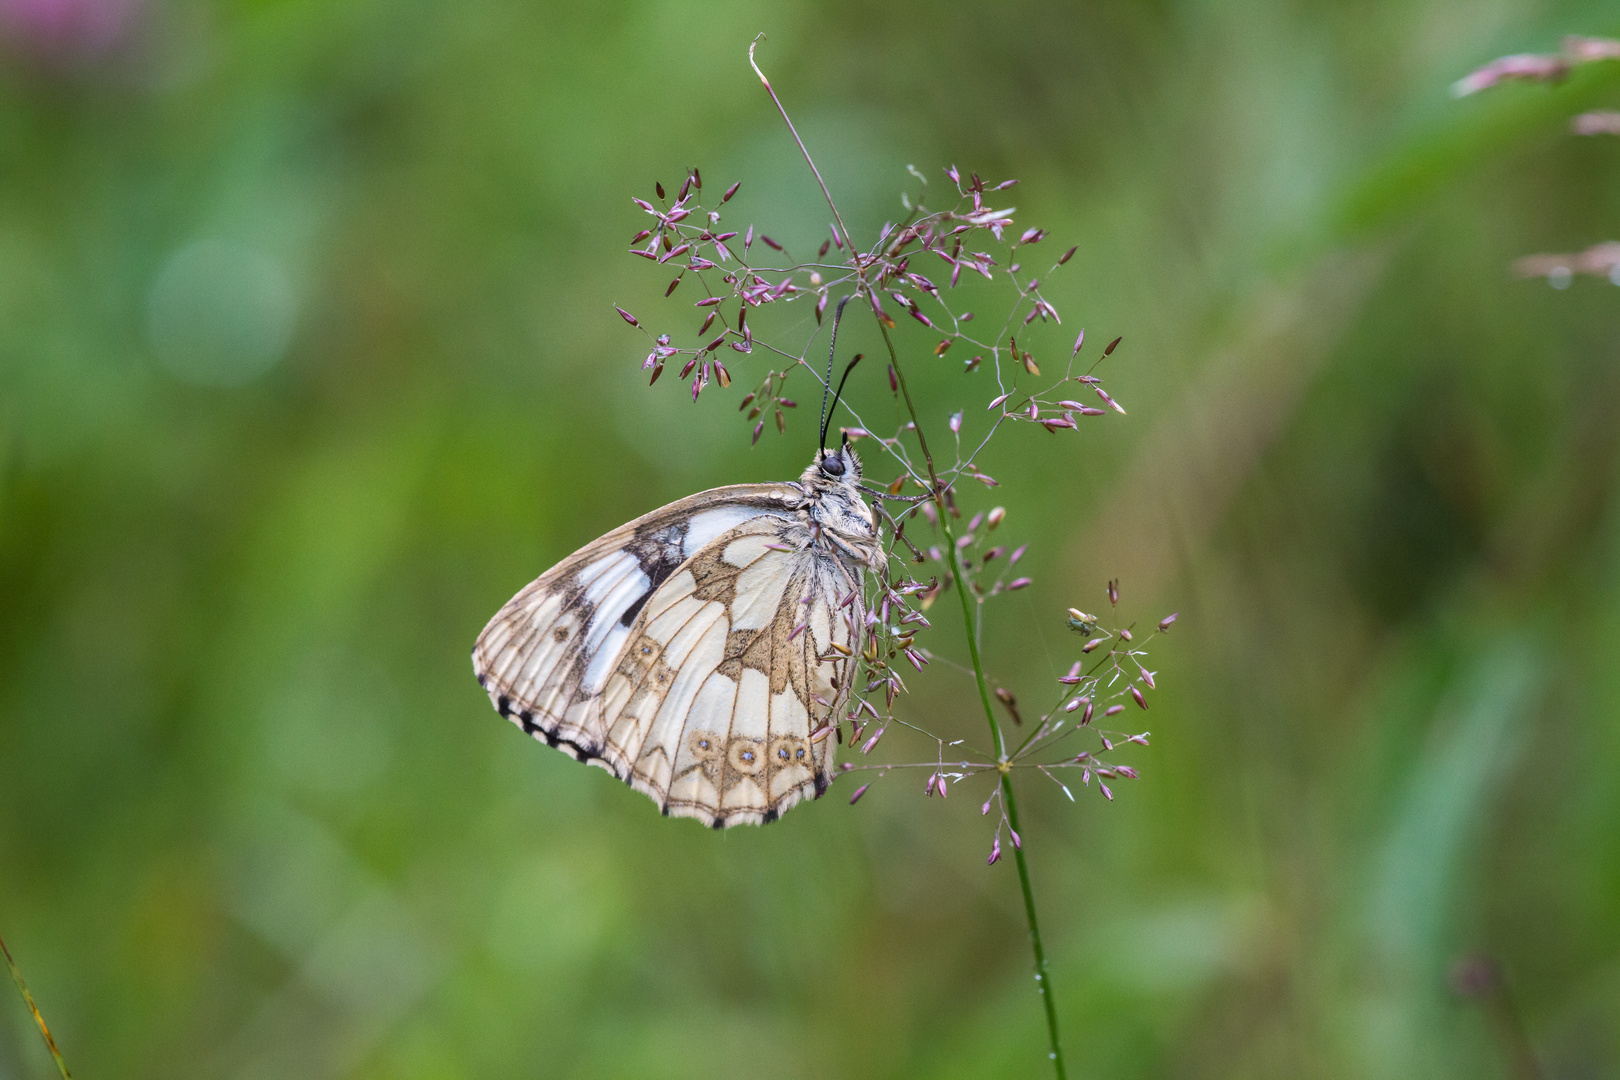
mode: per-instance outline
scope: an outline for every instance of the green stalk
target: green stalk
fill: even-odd
[[[970,658],[981,701],[996,749],[1000,790],[1010,829],[1020,838],[1012,847],[1021,888],[1034,959],[1037,985],[1044,1007],[1050,1046],[1049,1056],[1059,1080],[1067,1080],[1061,1048],[1057,1016],[1027,863],[1021,844],[1022,836],[1010,774],[1011,761],[1001,727],[995,712],[978,646],[978,604],[969,597],[965,584],[966,579],[950,518],[940,491],[940,484],[887,327],[880,318],[878,322],[907,409],[916,430],[931,482],[941,528],[948,543],[956,590],[961,603]]]
[[[56,1044],[20,972],[4,942],[0,939],[0,952],[3,956],[10,973],[38,1027],[49,1051],[64,1080],[71,1080],[68,1070]]]
[[[1050,978],[1038,922],[1033,892],[1026,861],[1020,842],[1014,845],[1014,858],[1020,881],[1030,933],[1031,944],[1035,963],[1035,974],[1045,1011],[1050,1046],[1049,1057],[1053,1064],[1058,1080],[1067,1080],[1059,1036],[1057,1015],[1050,987]],[[999,779],[1011,830],[1019,832],[1017,809],[1009,774],[1003,771]]]

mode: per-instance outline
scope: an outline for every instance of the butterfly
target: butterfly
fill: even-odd
[[[857,648],[865,624],[864,575],[886,565],[875,514],[861,493],[861,461],[847,443],[834,450],[821,449],[797,481],[719,487],[679,500],[616,529],[555,565],[513,597],[484,628],[472,651],[474,671],[498,712],[549,745],[606,770],[654,800],[665,815],[695,818],[716,829],[743,823],[768,823],[801,800],[820,796],[834,776],[833,726],[851,691]]]

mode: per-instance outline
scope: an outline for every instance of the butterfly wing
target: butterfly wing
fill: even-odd
[[[732,486],[700,493],[651,512],[594,541],[548,570],[502,607],[481,633],[472,651],[475,671],[499,712],[582,760],[600,754],[602,732],[588,709],[578,708],[596,699],[637,617],[654,592],[688,559],[717,536],[763,514],[788,514],[785,505],[798,493],[786,484]]]
[[[549,570],[505,605],[481,634],[473,652],[474,668],[498,710],[537,738],[609,770],[658,802],[666,814],[696,817],[714,826],[768,821],[807,795],[819,794],[832,776],[828,741],[810,743],[809,736],[846,696],[851,662],[828,645],[850,646],[859,618],[860,570],[808,543],[808,530],[793,508],[803,495],[793,484],[764,484],[715,489],[672,504],[610,533]],[[842,609],[836,600],[855,597]]]

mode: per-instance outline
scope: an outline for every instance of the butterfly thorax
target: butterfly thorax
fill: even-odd
[[[880,569],[884,561],[874,513],[860,491],[862,468],[858,456],[846,445],[835,450],[819,452],[801,476],[798,486],[806,493],[807,501],[801,511],[807,523],[810,543],[822,550],[847,556],[874,570]]]

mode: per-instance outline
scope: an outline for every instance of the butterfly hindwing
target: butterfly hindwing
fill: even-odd
[[[723,535],[695,556],[652,597],[604,694],[610,759],[630,766],[622,776],[673,815],[694,817],[714,826],[768,822],[799,800],[819,794],[832,777],[831,740],[810,738],[847,694],[850,659],[828,647],[830,640],[848,648],[858,604],[834,618],[834,597],[858,595],[857,579],[835,559],[789,548],[794,526],[764,517]]]
[[[831,777],[829,741],[808,739],[847,693],[849,659],[828,647],[833,640],[848,649],[860,617],[858,570],[804,542],[805,525],[790,509],[800,494],[792,484],[763,484],[713,489],[658,510],[586,546],[526,587],[487,626],[474,649],[474,667],[497,709],[539,739],[608,770],[656,800],[667,814],[696,817],[712,825],[768,821],[800,799],[819,793]]]

